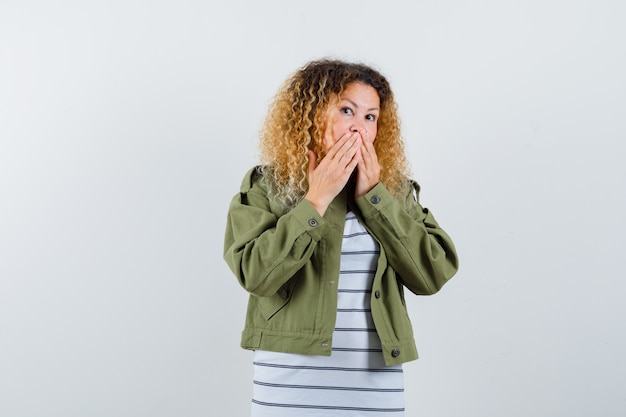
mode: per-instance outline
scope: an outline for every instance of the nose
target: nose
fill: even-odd
[[[368,131],[364,123],[361,123],[354,121],[350,127],[350,131],[353,133],[357,133],[360,135],[361,139],[365,140],[368,136]]]
[[[350,129],[351,132],[357,132],[363,129],[363,126],[359,123],[355,121],[354,121],[351,126]]]

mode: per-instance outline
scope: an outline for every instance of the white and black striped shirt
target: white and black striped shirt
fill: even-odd
[[[404,394],[403,373],[401,365],[385,366],[381,346],[372,320],[370,306],[371,288],[379,253],[378,245],[350,211],[346,216],[342,246],[338,292],[337,320],[333,334],[332,356],[316,356],[263,351],[254,351],[254,381],[251,417],[346,417],[351,416],[404,417]]]

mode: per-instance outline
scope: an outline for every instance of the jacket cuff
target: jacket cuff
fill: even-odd
[[[326,223],[322,216],[318,212],[312,204],[307,199],[302,199],[302,201],[295,207],[291,210],[291,214],[312,238],[317,241],[321,240]]]
[[[366,194],[356,199],[356,203],[365,218],[368,218],[385,209],[388,205],[393,203],[394,197],[380,181],[376,186],[375,186]]]

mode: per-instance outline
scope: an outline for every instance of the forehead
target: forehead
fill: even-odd
[[[367,84],[359,82],[353,82],[347,85],[340,97],[341,100],[349,100],[354,102],[359,105],[366,105],[370,107],[379,107],[380,103],[380,99],[376,90],[371,86]]]

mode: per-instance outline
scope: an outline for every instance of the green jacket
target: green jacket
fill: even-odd
[[[330,356],[337,308],[337,293],[343,229],[348,204],[381,247],[372,287],[371,310],[376,329],[382,343],[384,358],[387,366],[418,359],[412,328],[405,304],[403,286],[419,296],[436,293],[457,272],[458,260],[452,240],[438,225],[430,212],[418,204],[419,186],[413,182],[413,190],[402,200],[393,197],[381,182],[360,199],[350,199],[345,191],[338,195],[322,217],[308,201],[304,199],[288,212],[268,197],[268,190],[256,166],[246,174],[238,194],[233,198],[229,208],[224,245],[224,258],[241,285],[250,293],[245,325],[241,341],[242,348]]]

